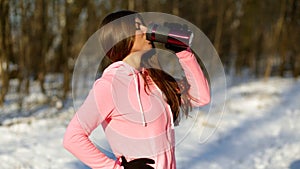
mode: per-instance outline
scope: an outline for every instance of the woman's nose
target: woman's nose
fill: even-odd
[[[146,33],[148,28],[146,27],[148,26],[142,25],[140,27],[142,32],[145,33]]]

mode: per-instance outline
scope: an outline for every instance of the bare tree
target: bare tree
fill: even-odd
[[[288,3],[289,5],[286,20],[286,27],[284,37],[286,40],[286,45],[284,49],[282,50],[286,56],[285,58],[287,61],[289,57],[289,63],[291,71],[292,69],[292,73],[295,78],[299,77],[300,73],[300,51],[299,44],[300,36],[299,32],[300,24],[300,9],[299,11],[300,2],[296,0],[289,0]],[[285,68],[288,69],[290,69],[289,68]]]
[[[30,93],[29,92],[29,87],[30,83],[29,79],[30,73],[30,47],[28,47],[28,44],[30,44],[30,21],[33,19],[29,16],[28,12],[30,12],[28,9],[30,8],[31,4],[30,2],[25,3],[23,0],[20,0],[19,5],[21,13],[20,16],[21,19],[20,24],[20,34],[21,34],[19,42],[18,40],[19,45],[19,49],[17,54],[19,57],[18,61],[19,67],[20,72],[18,77],[19,81],[19,85],[18,90],[19,91],[21,95]],[[22,87],[23,85],[24,83],[24,87]],[[19,98],[22,99],[22,97]]]
[[[0,106],[2,106],[4,102],[5,96],[7,94],[9,87],[9,57],[12,57],[12,42],[10,29],[9,10],[10,9],[9,2],[8,0],[1,0],[0,3],[0,14],[1,18],[0,19],[1,23],[0,30],[0,73],[1,81]]]
[[[223,29],[224,11],[225,5],[223,0],[217,0],[217,18],[215,32],[214,42],[214,46],[217,51],[220,51],[221,39]]]
[[[128,0],[128,9],[131,10],[135,10],[135,0]]]
[[[75,0],[74,2],[70,2],[67,0],[65,2],[65,23],[62,34],[62,49],[61,64],[63,67],[64,80],[63,85],[63,98],[66,98],[68,93],[70,89],[71,76],[72,66],[69,61],[75,58],[74,47],[75,44],[73,43],[74,35],[75,30],[78,25],[79,21],[79,16],[82,10],[86,6],[88,1]]]
[[[267,63],[265,71],[264,76],[265,79],[269,78],[273,64],[274,57],[278,51],[276,47],[282,44],[279,43],[280,39],[280,36],[283,29],[285,18],[287,7],[287,0],[281,0],[280,7],[280,14],[274,26],[273,32],[271,34],[271,38],[270,36],[271,41],[269,42],[271,46],[272,50],[270,55],[268,55],[267,59]]]
[[[46,94],[44,83],[46,71],[45,60],[49,45],[48,38],[49,38],[48,29],[48,9],[47,0],[36,0],[35,3],[35,7],[32,25],[32,33],[31,42],[32,44],[31,49],[32,47],[31,54],[33,58],[32,60],[31,58],[31,63],[33,63],[32,68],[33,72],[39,81],[42,93]]]

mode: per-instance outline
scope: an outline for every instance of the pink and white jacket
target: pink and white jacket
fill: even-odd
[[[86,99],[69,124],[66,131],[63,144],[66,149],[83,162],[92,168],[97,169],[119,169],[123,168],[120,164],[120,158],[122,155],[126,157],[127,161],[137,158],[147,157],[155,160],[155,164],[151,165],[156,169],[176,169],[176,165],[174,147],[175,143],[173,117],[170,107],[165,101],[164,96],[160,90],[154,83],[150,83],[150,92],[144,89],[144,80],[139,71],[122,61],[119,61],[112,64],[104,71],[101,78],[95,81],[94,85]],[[197,100],[191,100],[193,106],[202,106],[210,102],[210,94],[208,82],[204,76],[202,71],[196,60],[195,56],[190,51],[183,51],[176,54],[183,69],[190,86],[189,94]],[[103,153],[89,140],[89,136],[94,129],[100,125],[102,125],[104,132],[114,154],[117,158],[117,160],[110,159]]]

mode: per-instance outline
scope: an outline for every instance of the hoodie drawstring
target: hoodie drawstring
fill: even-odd
[[[135,73],[133,69],[131,69],[132,75],[133,73],[135,85],[137,98],[139,106],[140,111],[143,124],[144,127],[148,126],[147,125],[145,117],[145,115],[142,105],[140,96],[139,91],[138,79],[137,76],[138,76],[137,73]],[[171,124],[171,128],[174,129],[174,127],[173,116],[172,111],[169,105],[167,105],[168,110],[170,117]],[[160,89],[155,85],[155,86],[158,90],[158,92],[159,90],[161,95],[163,98],[163,95]]]
[[[134,71],[134,70],[131,69],[132,72],[134,76],[135,87],[136,89],[137,98],[139,106],[140,111],[143,124],[144,127],[148,126],[147,125],[144,112],[143,109],[140,96],[139,91],[138,82],[137,75]]]

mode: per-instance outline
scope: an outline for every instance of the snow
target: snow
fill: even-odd
[[[176,128],[176,137],[178,142],[176,146],[176,156],[178,169],[197,169],[201,168],[210,169],[293,169],[300,168],[300,129],[300,105],[298,100],[300,96],[300,81],[292,78],[284,78],[274,77],[266,81],[262,79],[251,79],[238,82],[228,87],[225,111],[222,115],[221,124],[216,123],[220,118],[220,114],[209,114],[210,120],[205,120],[208,115],[204,109],[199,109],[189,118]],[[10,91],[4,107],[0,108],[0,162],[0,169],[44,169],[48,168],[55,169],[89,169],[62,147],[62,141],[66,126],[74,113],[71,99],[65,102],[63,108],[60,99],[54,98],[54,104],[43,104],[49,100],[36,89],[31,95],[26,96],[24,106],[27,111],[18,112],[17,95],[14,89]],[[105,141],[99,144],[105,145]]]

